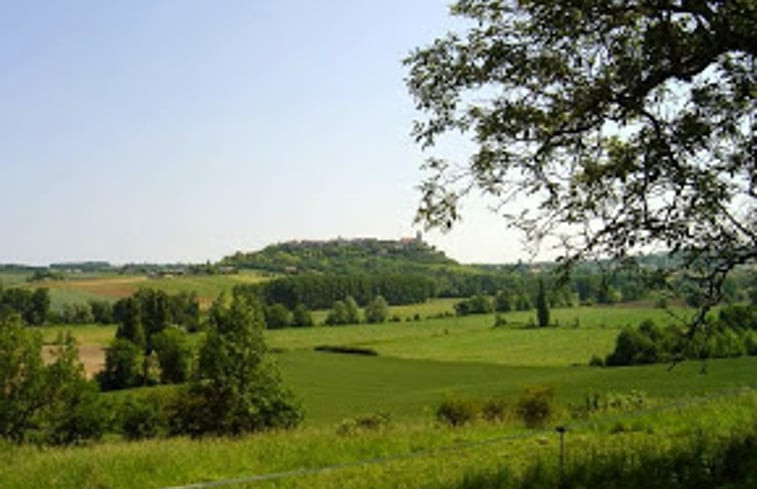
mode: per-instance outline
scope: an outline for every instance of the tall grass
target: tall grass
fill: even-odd
[[[335,426],[266,433],[235,439],[172,439],[128,443],[112,442],[66,449],[0,446],[0,487],[10,489],[34,487],[57,488],[151,488],[294,470],[346,465],[346,467],[235,487],[321,488],[346,487],[373,489],[405,487],[486,489],[488,481],[506,473],[517,481],[531,481],[530,485],[504,487],[553,487],[559,456],[559,438],[552,430],[527,431],[506,425],[476,424],[454,429],[427,423],[391,425],[380,430],[342,433]],[[584,483],[608,480],[611,474],[632,474],[640,464],[649,464],[662,482],[677,467],[699,467],[688,462],[691,454],[714,460],[724,448],[729,458],[744,448],[753,456],[754,445],[740,444],[757,430],[757,396],[751,391],[668,410],[577,423],[569,427],[566,439],[567,455],[566,480]],[[619,418],[638,428],[626,431],[614,430]],[[616,486],[625,489],[660,486]],[[596,483],[581,487],[613,487]],[[585,473],[596,463],[597,471]],[[704,467],[722,467],[713,463]],[[362,465],[359,461],[376,461]]]

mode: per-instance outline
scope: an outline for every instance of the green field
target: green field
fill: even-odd
[[[285,384],[294,392],[306,414],[303,426],[293,431],[259,434],[236,439],[192,441],[184,438],[138,442],[106,441],[79,448],[38,450],[30,447],[0,446],[0,487],[7,489],[26,487],[90,488],[164,487],[178,484],[333,465],[389,456],[423,454],[400,460],[363,467],[359,466],[237,487],[351,487],[363,489],[405,487],[444,488],[457,487],[465,475],[495,470],[503,464],[517,471],[539,456],[554,457],[557,439],[553,432],[529,432],[512,416],[503,424],[478,423],[454,430],[435,423],[434,412],[442,401],[453,399],[503,399],[511,414],[526,387],[545,386],[555,388],[558,411],[552,422],[572,425],[569,441],[584,455],[615,450],[671,450],[700,429],[709,436],[724,436],[740,426],[757,426],[757,356],[670,365],[614,368],[587,367],[591,355],[608,355],[621,328],[649,318],[661,323],[671,320],[669,313],[659,309],[621,306],[554,309],[551,317],[561,326],[540,329],[525,327],[533,313],[506,313],[507,325],[494,327],[494,315],[428,318],[451,309],[454,301],[440,300],[412,307],[392,308],[405,319],[418,315],[423,319],[380,324],[284,329],[264,332]],[[641,416],[619,413],[603,414],[590,423],[570,418],[571,406],[581,406],[589,396],[631,393],[643,392],[650,413]],[[40,327],[46,342],[51,342],[70,328],[90,355],[99,355],[114,335],[115,326]],[[341,432],[339,427],[351,418],[380,413],[388,415],[390,423],[377,431]],[[512,434],[517,440],[449,452],[433,453],[449,446],[497,437]],[[312,349],[320,345],[356,346],[376,351],[376,356],[317,352]],[[687,407],[687,403],[704,395],[726,398]]]
[[[296,471],[288,477],[232,486],[252,488],[342,488],[368,489],[459,487],[464,477],[474,473],[488,472],[505,465],[518,474],[538,459],[552,467],[557,464],[559,448],[557,435],[551,430],[525,431],[521,426],[479,423],[456,429],[446,428],[428,422],[410,424],[395,422],[380,430],[343,434],[333,427],[302,428],[295,431],[266,433],[234,439],[191,440],[183,438],[138,442],[111,442],[76,448],[40,450],[32,447],[0,446],[0,485],[5,489],[18,489],[31,487],[92,489],[111,488],[157,488],[255,475]],[[663,453],[684,449],[704,434],[712,441],[722,440],[740,430],[755,426],[756,394],[752,390],[710,400],[692,400],[690,405],[652,410],[646,413],[611,414],[586,421],[570,421],[566,444],[569,467],[598,454],[624,453],[632,457],[639,453]],[[336,469],[309,473],[305,471],[331,466]],[[377,462],[364,465],[357,463],[365,460]]]
[[[59,308],[62,304],[76,302],[84,302],[90,300],[116,300],[130,295],[142,288],[150,288],[164,291],[169,293],[188,292],[196,292],[199,298],[202,307],[207,307],[221,292],[228,292],[236,285],[256,283],[269,279],[268,277],[254,272],[242,272],[231,275],[189,275],[166,277],[149,277],[145,275],[131,275],[109,274],[94,276],[84,276],[77,278],[28,283],[22,286],[30,288],[45,287],[49,289],[53,308]]]
[[[475,398],[498,397],[513,403],[527,386],[553,386],[562,403],[581,403],[587,395],[594,393],[641,391],[654,398],[673,398],[744,386],[757,387],[757,357],[709,361],[707,374],[700,374],[701,363],[697,362],[684,363],[669,371],[668,365],[614,368],[570,367],[533,367],[373,357],[314,352],[293,352],[277,355],[283,378],[300,398],[306,411],[306,423],[311,425],[330,424],[356,414],[387,412],[395,419],[406,421],[430,420],[437,405],[448,398]]]
[[[8,286],[20,284],[25,282],[33,274],[29,272],[16,272],[2,271],[0,274],[0,285],[4,286]]]

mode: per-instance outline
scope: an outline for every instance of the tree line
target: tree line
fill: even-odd
[[[626,328],[618,335],[614,350],[604,359],[594,357],[591,362],[595,366],[615,366],[634,365],[718,358],[736,357],[744,355],[757,355],[757,308],[753,305],[733,305],[724,307],[716,314],[708,317],[704,327],[695,331],[693,336],[687,328],[672,323],[662,328],[650,320],[643,321],[637,328]]]
[[[362,273],[345,275],[331,274],[307,274],[284,277],[253,285],[240,285],[234,288],[235,293],[260,296],[266,304],[283,304],[290,310],[301,304],[310,309],[328,309],[337,300],[343,300],[348,296],[353,297],[360,306],[365,305],[377,296],[381,296],[391,305],[419,303],[435,296],[434,281],[427,277],[415,274],[369,274]]]
[[[275,366],[267,360],[267,349],[263,339],[263,305],[258,301],[237,295],[230,298],[221,296],[211,307],[203,327],[206,334],[197,351],[186,342],[186,327],[169,322],[183,317],[170,315],[171,295],[147,290],[123,300],[117,336],[107,350],[105,371],[94,381],[86,379],[73,338],[69,336],[49,353],[51,360],[44,361],[41,334],[27,327],[17,313],[0,312],[0,385],[5,386],[0,401],[0,438],[17,443],[74,444],[99,437],[106,432],[120,433],[129,438],[163,435],[233,435],[269,428],[287,428],[299,424],[303,412],[290,392],[282,384]],[[157,373],[157,381],[184,383],[174,389],[140,397],[137,393],[117,398],[99,395],[100,389],[138,386]],[[176,365],[181,365],[181,377],[170,378]]]

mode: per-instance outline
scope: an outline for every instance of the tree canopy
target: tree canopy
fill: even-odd
[[[639,251],[660,250],[683,256],[681,267],[700,283],[705,296],[704,311],[719,300],[723,281],[732,268],[757,258],[756,170],[757,76],[754,60],[757,49],[757,3],[753,0],[458,0],[450,11],[462,20],[460,29],[413,51],[405,61],[410,70],[406,83],[422,115],[412,131],[418,143],[428,151],[450,133],[464,133],[475,145],[466,161],[456,162],[435,156],[427,159],[418,219],[430,227],[450,228],[459,218],[462,199],[474,190],[493,198],[495,209],[536,244],[551,236],[558,241],[566,266],[591,256],[625,259]]]

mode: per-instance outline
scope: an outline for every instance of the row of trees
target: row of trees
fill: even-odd
[[[419,303],[435,296],[434,281],[428,277],[412,274],[365,274],[331,275],[305,274],[271,280],[262,284],[238,286],[235,293],[259,296],[268,304],[280,303],[293,310],[299,303],[310,309],[328,309],[337,300],[341,300],[351,295],[360,305],[364,305],[380,295],[390,304],[404,304]]]
[[[50,309],[50,298],[48,289],[44,288],[30,289],[15,287],[4,288],[0,284],[0,311],[7,315],[16,313],[24,323],[31,325],[41,325],[47,320]]]
[[[603,361],[595,358],[592,363],[610,366],[633,365],[696,359],[734,357],[744,355],[757,355],[757,307],[739,305],[726,307],[720,310],[717,316],[708,318],[705,327],[698,330],[692,335],[687,330],[675,325],[669,325],[663,329],[650,320],[645,321],[637,328],[626,328],[619,334],[614,351]]]
[[[335,300],[332,307],[324,323],[331,326],[336,325],[357,324],[363,322],[370,323],[381,323],[386,321],[389,316],[389,307],[387,302],[382,296],[378,295],[365,305],[362,315],[358,304],[356,300],[350,296],[346,296],[344,300]]]
[[[458,316],[462,316],[472,314],[487,314],[493,312],[507,312],[512,310],[515,303],[517,310],[528,310],[532,309],[532,302],[528,297],[521,294],[517,294],[515,301],[513,293],[506,291],[500,291],[494,296],[493,300],[486,296],[480,294],[459,302],[454,305],[455,311]],[[548,298],[548,292],[542,279],[538,281],[539,285],[535,301],[537,324],[541,327],[545,327],[549,325],[550,315],[550,302]]]
[[[167,294],[166,292],[152,289],[141,289],[136,293],[115,303],[113,307],[113,319],[118,323],[115,338],[106,353],[105,368],[98,374],[98,381],[104,390],[120,389],[158,383],[182,383],[189,379],[191,367],[191,350],[188,342],[187,331],[196,331],[199,327],[199,305],[196,295],[192,293]]]

